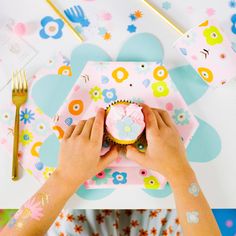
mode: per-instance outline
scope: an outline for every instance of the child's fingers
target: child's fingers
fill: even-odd
[[[110,164],[114,161],[115,161],[118,156],[118,151],[116,146],[113,146],[109,152],[104,155],[105,156],[100,157],[99,165],[99,169],[102,171],[103,170]]]
[[[76,126],[73,132],[72,137],[74,137],[80,135],[86,122],[85,120],[83,120],[79,121],[79,122]]]
[[[68,127],[64,134],[63,138],[65,139],[69,138],[72,134],[76,126],[74,125],[72,125]]]
[[[158,109],[157,109],[159,113],[162,118],[162,119],[165,123],[167,126],[171,127],[175,126],[168,112],[164,110]]]
[[[147,143],[149,143],[151,142],[153,137],[154,137],[158,134],[159,128],[157,122],[157,120],[154,113],[151,108],[144,104],[142,105],[143,109],[142,110],[144,115],[146,130],[145,128]]]
[[[82,130],[81,135],[82,136],[87,137],[85,138],[90,138],[91,133],[93,125],[95,118],[96,117],[91,117],[93,118],[88,119],[85,124]]]
[[[159,112],[160,111],[156,109],[152,109],[155,115],[157,120],[158,126],[160,128],[166,127],[166,125],[161,116]]]
[[[95,120],[93,124],[92,130],[91,133],[91,140],[96,141],[98,141],[102,143],[103,136],[104,132],[104,119],[105,113],[104,108],[103,110],[102,108],[98,110]]]
[[[158,128],[158,126],[156,118],[154,113],[150,107],[144,104],[142,104],[142,109],[144,116],[145,121],[146,129],[153,130],[159,129]]]
[[[145,158],[145,154],[140,152],[134,147],[130,145],[127,146],[126,157],[130,160],[135,161],[137,163],[142,166],[144,165]]]

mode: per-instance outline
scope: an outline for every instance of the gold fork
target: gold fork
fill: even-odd
[[[16,108],[15,120],[14,133],[13,156],[12,171],[12,180],[17,180],[18,174],[18,155],[19,135],[19,114],[20,108],[27,100],[28,91],[28,87],[26,79],[26,74],[24,70],[21,70],[21,71],[13,73],[12,78],[12,101]]]

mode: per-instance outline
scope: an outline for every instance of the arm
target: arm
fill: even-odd
[[[44,235],[56,218],[64,206],[67,201],[80,185],[82,185],[85,181],[101,171],[113,161],[114,161],[117,156],[117,152],[116,148],[112,148],[105,156],[100,157],[100,153],[102,145],[104,122],[104,110],[100,109],[96,117],[97,118],[92,118],[87,121],[82,121],[76,126],[69,127],[65,134],[61,143],[59,158],[59,165],[52,175],[35,195],[23,205],[0,234],[5,236],[12,235],[23,236],[27,235],[32,236]]]
[[[127,158],[135,161],[139,164],[162,174],[167,178],[172,188],[174,195],[180,222],[183,229],[184,235],[199,236],[220,236],[221,234],[217,224],[209,206],[201,190],[194,173],[187,160],[185,149],[178,132],[168,113],[162,110],[152,109],[145,105],[143,105],[143,112],[145,117],[146,129],[146,135],[148,146],[145,154],[139,152],[132,146],[128,146],[127,151]]]

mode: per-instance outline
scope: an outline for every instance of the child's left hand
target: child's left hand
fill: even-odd
[[[107,154],[101,157],[100,156],[103,138],[105,113],[104,109],[99,109],[99,110],[95,118],[91,118],[86,121],[81,121],[75,126],[70,126],[65,133],[61,144],[59,158],[59,165],[56,171],[65,181],[69,185],[76,189],[88,179],[100,172],[105,168],[113,161],[117,158],[118,154],[117,148],[113,147]]]

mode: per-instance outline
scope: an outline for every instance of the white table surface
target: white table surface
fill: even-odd
[[[195,171],[204,193],[212,208],[236,208],[236,202],[236,128],[236,81],[234,80],[228,84],[221,88],[216,90],[210,90],[201,98],[191,105],[191,109],[195,114],[209,123],[215,128],[220,135],[222,143],[222,150],[219,156],[215,159],[207,163],[190,163]],[[121,46],[130,35],[126,30],[129,21],[128,17],[131,12],[137,10],[141,10],[144,15],[143,19],[138,22],[138,32],[150,32],[156,35],[162,41],[165,51],[165,62],[167,62],[169,67],[175,67],[186,63],[172,48],[172,44],[180,36],[160,20],[157,15],[144,5],[141,0],[121,0],[71,1],[71,5],[78,3],[82,5],[86,10],[95,12],[103,9],[112,12],[112,20],[110,27],[112,30],[113,37],[110,42],[106,42],[99,37],[89,37],[86,42],[97,44],[107,51],[114,59],[117,54]],[[74,195],[66,205],[71,208],[85,208],[89,209],[102,208],[118,208],[122,209],[126,208],[130,209],[135,208],[175,208],[173,195],[163,198],[155,198],[151,197],[139,189],[131,189],[119,189],[104,199],[93,201],[84,200]],[[22,176],[20,180],[16,182],[11,182],[11,157],[6,150],[0,149],[0,208],[18,208],[41,186],[35,179],[23,170],[21,170]],[[223,26],[233,12],[233,10],[228,7],[226,1],[221,0],[215,1],[208,0],[196,1],[188,1],[188,5],[184,0],[175,1],[171,0],[172,8],[166,13],[179,20],[179,24],[188,29],[200,22],[207,17],[206,12],[207,7],[213,7],[216,11],[217,17]],[[38,54],[26,69],[28,74],[32,75],[47,62],[49,58],[56,54],[59,50],[64,54],[69,56],[72,49],[80,43],[74,37],[68,29],[64,28],[64,36],[59,40],[43,40],[38,37],[38,30],[31,35],[27,35],[23,38],[38,50]],[[47,6],[44,0],[23,0],[19,1],[11,0],[0,0],[0,19],[5,20],[11,18],[17,21],[28,23],[33,22],[38,24],[43,17],[47,15],[55,16],[51,9]],[[5,90],[0,93],[0,102],[10,91],[9,85]],[[155,0],[156,4],[160,6],[165,1]],[[226,32],[230,33],[230,29],[226,29]],[[192,13],[187,13],[187,11],[192,11]]]

